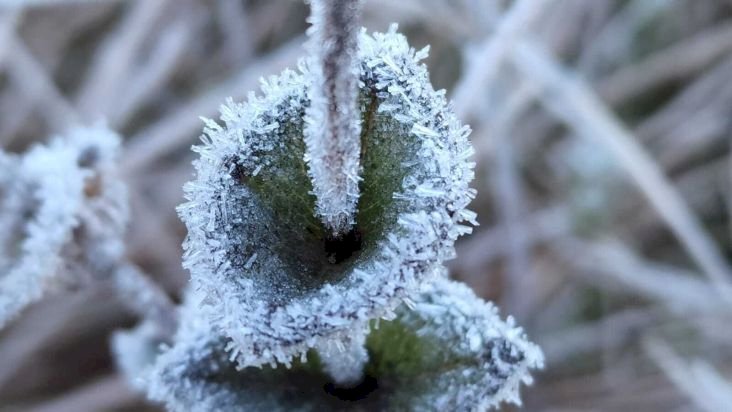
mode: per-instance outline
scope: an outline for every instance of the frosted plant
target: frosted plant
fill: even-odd
[[[0,328],[14,318],[24,307],[38,300],[47,291],[109,280],[123,300],[146,319],[131,332],[116,332],[112,340],[112,346],[121,369],[133,385],[137,384],[136,377],[147,363],[153,363],[160,342],[167,342],[175,331],[177,320],[174,306],[160,289],[124,257],[123,237],[128,218],[127,194],[125,185],[117,175],[116,167],[120,138],[106,127],[99,126],[72,130],[67,136],[54,138],[48,145],[37,145],[22,156],[0,153],[0,226],[4,228],[0,236]]]
[[[147,381],[150,397],[163,403],[172,411],[237,411],[260,410],[282,411],[347,410],[484,410],[503,401],[518,402],[518,386],[521,381],[530,382],[529,369],[541,366],[543,359],[537,347],[527,341],[521,329],[500,319],[495,308],[474,295],[467,286],[440,278],[415,297],[413,310],[404,305],[398,308],[396,319],[382,322],[369,335],[366,345],[371,358],[365,368],[366,377],[359,386],[345,389],[332,386],[329,376],[323,373],[318,356],[313,352],[290,368],[249,368],[239,371],[230,360],[226,350],[228,338],[221,336],[190,305],[183,317],[184,322],[176,337],[176,345],[159,357]]]
[[[117,261],[123,252],[121,237],[127,218],[126,194],[123,186],[113,175],[113,162],[119,146],[119,138],[105,127],[76,129],[64,137],[55,138],[46,146],[36,146],[23,156],[1,154],[0,159],[3,169],[0,185],[0,220],[3,230],[0,234],[0,318],[0,328],[29,304],[39,299],[47,290],[82,282],[95,275],[107,273],[112,270],[111,263]]]
[[[300,62],[298,72],[287,70],[262,82],[262,96],[251,94],[245,103],[227,102],[221,109],[221,123],[206,119],[202,144],[192,149],[199,153],[194,180],[184,186],[186,202],[177,209],[189,232],[184,244],[184,265],[191,273],[191,287],[173,347],[161,354],[147,374],[149,396],[175,411],[352,409],[357,410],[484,410],[503,401],[518,402],[518,383],[530,381],[528,370],[542,366],[542,354],[511,321],[501,322],[494,308],[477,297],[466,287],[447,280],[443,262],[454,257],[454,241],[475,225],[475,214],[465,209],[476,193],[468,185],[474,176],[468,127],[459,123],[441,91],[434,91],[422,60],[428,50],[414,51],[394,26],[385,34],[354,33],[360,1],[314,1],[309,58]]]
[[[360,75],[359,104],[362,125],[360,194],[355,224],[349,233],[334,240],[318,217],[305,157],[304,132],[312,61],[303,61],[300,74],[289,70],[262,83],[262,97],[251,95],[246,103],[227,102],[221,109],[223,126],[207,119],[203,144],[195,148],[201,157],[194,162],[197,177],[183,188],[188,201],[177,209],[188,228],[183,265],[191,271],[193,287],[203,292],[213,326],[230,339],[229,348],[241,367],[290,362],[292,358],[330,340],[340,340],[364,328],[370,319],[393,317],[394,307],[418,291],[418,285],[442,272],[442,261],[454,257],[454,240],[471,229],[459,223],[474,220],[474,214],[465,209],[475,192],[467,186],[473,175],[468,127],[461,125],[448,108],[443,91],[434,91],[429,83],[427,69],[418,61],[426,56],[426,49],[416,53],[394,27],[387,34],[360,35],[357,58]]]
[[[305,131],[306,159],[316,201],[316,213],[323,219],[326,229],[331,231],[331,236],[343,236],[354,224],[359,191],[361,139],[361,118],[359,114],[358,93],[359,70],[357,64],[358,17],[362,0],[312,0],[312,10],[309,46],[312,55],[316,58],[311,68],[310,86],[307,91],[309,106],[306,110]]]

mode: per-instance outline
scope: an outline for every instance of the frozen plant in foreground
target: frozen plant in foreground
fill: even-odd
[[[0,153],[0,222],[0,268],[0,329],[27,305],[39,299],[49,289],[81,283],[93,277],[108,274],[113,268],[112,263],[118,261],[124,250],[121,239],[127,219],[126,190],[114,175],[114,160],[118,153],[119,139],[114,133],[103,127],[75,129],[63,137],[57,137],[48,144],[35,146],[22,156]]]
[[[450,112],[443,91],[432,90],[425,66],[419,63],[426,51],[415,52],[394,28],[387,34],[360,35],[357,59],[360,75],[359,103],[362,128],[360,194],[355,224],[349,232],[334,240],[318,217],[305,155],[304,131],[311,62],[303,62],[300,74],[289,70],[264,82],[262,97],[251,96],[247,103],[228,102],[222,109],[223,126],[208,120],[202,145],[195,148],[201,155],[195,162],[196,179],[185,186],[187,202],[177,209],[188,228],[183,264],[191,271],[193,287],[205,294],[204,305],[210,306],[210,323],[230,339],[229,348],[241,367],[290,362],[292,358],[330,340],[340,340],[363,328],[373,318],[391,318],[397,305],[417,292],[419,284],[442,273],[443,261],[454,257],[454,239],[470,230],[462,221],[473,221],[475,214],[465,209],[475,192],[467,186],[473,175],[468,130]]]
[[[311,170],[314,160],[308,153],[309,87],[323,87],[310,59],[301,63],[299,72],[287,70],[262,82],[262,96],[251,95],[246,103],[227,102],[221,109],[223,125],[207,119],[201,146],[193,147],[201,156],[194,163],[197,177],[183,187],[187,201],[177,209],[188,229],[184,258],[196,299],[190,300],[172,348],[159,357],[150,375],[150,398],[164,402],[172,410],[244,410],[345,408],[344,398],[360,395],[359,407],[422,409],[452,408],[482,410],[504,400],[517,401],[518,382],[530,380],[527,370],[541,366],[541,354],[512,323],[502,323],[493,307],[478,298],[464,286],[446,280],[444,261],[454,257],[454,240],[472,230],[462,222],[474,223],[475,215],[465,208],[476,193],[468,185],[473,177],[472,149],[467,138],[470,130],[456,119],[442,92],[431,89],[426,68],[420,62],[427,50],[415,52],[393,26],[387,34],[360,34],[356,60],[359,76],[360,169],[358,202],[352,225],[336,235],[320,212]]]
[[[175,411],[266,410],[484,410],[504,401],[518,402],[518,384],[530,381],[529,370],[542,366],[542,354],[511,321],[503,322],[490,304],[481,301],[465,286],[447,280],[444,261],[454,257],[454,241],[470,231],[476,215],[465,208],[476,193],[468,186],[473,177],[469,128],[458,122],[442,91],[433,91],[423,59],[428,52],[412,50],[394,25],[387,34],[356,34],[352,27],[357,18],[359,1],[314,0],[309,58],[302,61],[297,72],[287,70],[262,82],[262,96],[251,95],[246,103],[227,102],[221,109],[221,124],[206,119],[194,179],[183,187],[187,202],[177,208],[189,232],[184,244],[184,265],[191,273],[191,288],[173,346],[159,356],[147,374],[149,396]]]
[[[527,341],[521,329],[500,319],[495,308],[474,295],[467,286],[441,278],[415,297],[413,310],[404,305],[399,307],[393,320],[380,322],[369,335],[365,345],[371,357],[365,367],[366,377],[359,386],[347,389],[332,386],[330,377],[323,372],[318,355],[311,351],[306,359],[294,363],[291,368],[249,368],[239,371],[230,360],[226,351],[228,339],[214,330],[189,301],[183,324],[176,337],[176,345],[159,357],[146,383],[151,397],[162,402],[172,411],[234,411],[265,410],[269,411],[368,410],[483,410],[505,400],[519,403],[518,388],[521,381],[530,381],[529,369],[542,366],[543,360],[538,348]]]

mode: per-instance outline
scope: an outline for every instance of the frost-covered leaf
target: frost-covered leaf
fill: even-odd
[[[369,373],[376,377],[387,376],[398,387],[406,387],[393,395],[391,406],[395,409],[426,410],[484,410],[498,406],[502,401],[520,404],[519,387],[521,383],[531,384],[530,370],[543,367],[543,354],[537,346],[528,341],[522,329],[514,324],[513,318],[502,321],[495,306],[478,298],[467,285],[442,278],[427,286],[422,294],[415,299],[412,309],[402,306],[395,321],[381,323],[380,327],[370,335],[367,345],[373,359],[369,365]]]
[[[244,411],[308,410],[308,381],[313,375],[323,376],[317,367],[310,367],[297,361],[291,370],[281,367],[275,370],[269,367],[248,369],[246,373],[238,371],[235,363],[231,361],[226,348],[228,340],[213,329],[207,320],[191,313],[190,309],[182,317],[182,325],[175,338],[175,346],[159,356],[145,383],[150,399],[164,404],[168,411],[185,412]],[[305,372],[299,377],[299,371]]]
[[[472,150],[467,138],[470,129],[461,125],[450,110],[442,91],[433,91],[425,66],[419,63],[425,52],[415,52],[394,28],[387,34],[361,34],[357,59],[360,74],[359,103],[362,128],[358,209],[355,225],[348,234],[333,238],[317,216],[312,188],[305,159],[304,120],[308,103],[309,72],[307,63],[301,64],[301,73],[287,71],[264,82],[262,97],[251,96],[246,103],[227,102],[221,109],[223,126],[208,120],[195,165],[197,178],[185,186],[186,203],[177,210],[188,228],[183,264],[191,271],[193,287],[204,294],[211,324],[231,340],[227,345],[242,367],[285,362],[328,339],[342,340],[371,319],[392,317],[394,308],[418,291],[420,283],[441,272],[443,261],[454,257],[454,240],[471,229],[460,222],[474,220],[474,214],[464,209],[475,193],[467,185],[473,177]]]
[[[290,368],[250,367],[239,371],[226,352],[227,339],[213,330],[206,320],[190,312],[184,316],[185,322],[177,336],[175,346],[159,357],[148,383],[150,398],[164,403],[172,411],[309,411],[332,410],[354,411],[371,410],[457,411],[470,410],[483,411],[505,401],[518,402],[518,387],[521,382],[530,382],[529,370],[541,366],[543,359],[538,348],[527,341],[521,328],[500,319],[495,308],[474,295],[467,286],[440,278],[414,300],[414,311],[406,306],[399,307],[396,320],[382,322],[372,331],[367,340],[368,360],[361,383],[348,387],[334,385],[331,377],[324,373],[317,355],[311,351],[306,359],[294,362]]]
[[[125,189],[113,175],[113,162],[119,146],[119,138],[105,127],[73,130],[68,136],[55,138],[47,145],[34,147],[23,156],[1,155],[3,166],[0,179],[0,223],[3,229],[0,237],[0,327],[17,315],[25,306],[39,299],[47,289],[80,282],[93,275],[109,270],[109,263],[115,261],[122,252],[121,234],[127,218]]]

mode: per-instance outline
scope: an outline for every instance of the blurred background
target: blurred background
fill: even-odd
[[[548,362],[532,387],[523,389],[524,409],[530,411],[732,411],[732,173],[732,0],[366,0],[363,26],[383,32],[394,21],[416,49],[432,45],[428,64],[435,89],[446,89],[460,118],[473,129],[478,197],[472,204],[481,226],[458,243],[458,258],[448,264],[454,277],[470,284],[480,295],[499,304],[504,315],[512,314],[544,351]],[[196,142],[203,125],[198,116],[217,117],[218,106],[229,96],[239,100],[258,88],[258,79],[295,65],[303,50],[308,6],[297,0],[0,0],[0,147],[16,152],[76,125],[104,120],[126,138],[122,172],[130,187],[133,216],[128,238],[129,256],[177,298],[189,275],[181,268],[181,241],[186,233],[173,208],[182,201],[181,187],[192,175],[190,146]],[[136,322],[106,286],[55,295],[32,307],[0,335],[0,411],[47,411],[156,410],[128,388],[113,366],[108,347],[109,334]]]

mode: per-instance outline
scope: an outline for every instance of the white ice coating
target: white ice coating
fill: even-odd
[[[459,223],[467,220],[474,224],[474,213],[464,209],[476,193],[468,185],[473,177],[472,148],[468,141],[469,128],[460,124],[450,110],[443,91],[434,91],[429,82],[426,67],[418,62],[426,56],[426,50],[415,52],[393,26],[388,33],[369,35],[364,32],[360,35],[359,53],[361,85],[379,98],[378,115],[396,123],[394,134],[411,133],[416,143],[410,150],[419,159],[403,167],[410,172],[402,179],[402,190],[390,196],[400,205],[400,212],[373,252],[348,270],[340,280],[326,283],[307,293],[291,296],[279,291],[296,285],[280,284],[265,287],[253,280],[257,276],[289,282],[280,270],[284,256],[279,256],[256,236],[259,225],[267,225],[266,217],[257,207],[241,210],[242,204],[256,204],[256,195],[233,180],[227,159],[235,158],[249,176],[255,176],[275,162],[266,155],[281,144],[287,121],[302,115],[307,104],[308,64],[301,64],[302,75],[288,70],[263,82],[261,98],[251,95],[246,103],[229,102],[221,108],[223,127],[207,119],[203,144],[194,148],[201,156],[194,163],[197,177],[183,188],[188,201],[177,209],[188,229],[188,236],[184,244],[184,264],[191,272],[193,286],[205,295],[204,304],[211,307],[211,323],[231,339],[229,349],[242,366],[287,363],[325,339],[338,339],[351,334],[353,327],[374,318],[391,318],[397,305],[418,291],[421,282],[441,272],[443,261],[454,257],[454,240],[472,229]],[[233,254],[232,236],[245,236],[233,240],[246,248]],[[232,225],[244,225],[246,230],[232,234]]]
[[[347,232],[355,222],[357,203],[359,196],[361,137],[361,117],[358,104],[358,78],[357,51],[361,0],[312,0],[311,26],[309,33],[308,49],[314,58],[311,68],[311,85],[308,89],[309,106],[306,111],[305,143],[307,148],[306,157],[316,199],[317,214],[335,235]]]
[[[123,250],[119,235],[127,219],[126,194],[123,186],[107,174],[117,153],[120,138],[102,126],[72,130],[67,136],[54,138],[47,146],[37,145],[22,156],[0,154],[0,224],[3,229],[0,236],[0,329],[25,307],[41,298],[45,291],[60,284],[82,281],[84,277],[99,270],[104,270]]]

